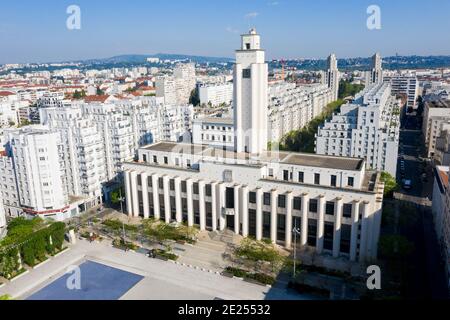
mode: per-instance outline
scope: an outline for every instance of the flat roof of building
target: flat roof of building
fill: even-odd
[[[360,171],[364,163],[364,159],[356,158],[342,157],[302,153],[279,151],[267,151],[263,153],[258,157],[253,157],[252,155],[243,152],[239,153],[229,150],[225,150],[205,145],[183,143],[167,142],[160,142],[155,144],[144,147],[142,149],[151,151],[180,153],[196,155],[215,158],[243,160],[252,160],[264,162],[272,162],[276,161],[282,163],[303,166],[327,168],[341,170]]]
[[[165,142],[160,142],[155,144],[154,144],[144,147],[143,148],[143,149],[151,151],[168,152],[172,152],[190,154],[197,154],[201,153],[210,147],[208,147],[208,146],[196,144],[197,145],[185,143]]]
[[[231,125],[235,122],[234,121],[232,118],[228,117],[204,117],[200,118],[194,119],[194,122],[196,122],[208,124],[224,124]]]
[[[364,160],[357,158],[337,157],[329,156],[325,156],[313,154],[292,153],[287,156],[280,162],[284,163],[298,165],[307,166],[336,169],[357,171],[361,170]]]

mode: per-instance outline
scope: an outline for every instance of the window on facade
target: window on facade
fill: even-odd
[[[243,78],[247,78],[247,79],[251,78],[251,69],[243,69]]]
[[[286,196],[284,195],[279,195],[278,198],[278,207],[281,208],[286,208]]]
[[[181,184],[181,191],[185,193],[187,190],[187,186],[186,181],[182,181]]]
[[[249,192],[249,203],[256,203],[256,192]]]
[[[324,225],[324,244],[323,248],[326,250],[332,250],[333,248],[334,228],[334,223],[330,222],[325,222]]]
[[[153,156],[153,161],[154,163],[158,163],[157,158],[157,156]]]
[[[264,193],[263,196],[264,200],[263,198],[263,204],[266,205],[271,205],[271,194],[269,193]]]
[[[319,185],[320,183],[320,174],[316,173],[315,175],[314,173],[314,184]]]
[[[198,195],[199,193],[199,187],[198,183],[194,183],[193,186],[193,194],[194,194]]]
[[[354,185],[354,178],[352,177],[348,177],[348,186],[353,187]]]
[[[205,188],[205,192],[206,196],[210,197],[212,194],[212,189],[210,184],[207,184]]]
[[[317,213],[318,204],[318,200],[316,199],[310,199],[309,204],[309,211],[313,213]]]
[[[313,219],[308,219],[308,245],[314,247],[316,246],[317,226],[317,220]]]
[[[304,182],[304,172],[299,172],[298,175],[299,182],[302,183]]]
[[[299,197],[294,197],[294,201],[293,206],[294,210],[301,210],[301,198]]]
[[[164,164],[166,164],[167,166],[168,162],[168,158],[166,155],[164,158]]]
[[[337,183],[337,179],[336,175],[331,175],[331,186],[336,187]]]
[[[333,202],[327,201],[326,204],[326,208],[325,213],[328,215],[334,215],[334,213],[335,203]]]
[[[351,218],[352,214],[352,203],[345,203],[343,206],[343,217],[350,218]]]
[[[283,170],[283,179],[284,181],[288,181],[289,179],[289,171],[287,170]]]
[[[175,190],[175,183],[174,179],[170,179],[169,184],[170,190],[173,191]]]

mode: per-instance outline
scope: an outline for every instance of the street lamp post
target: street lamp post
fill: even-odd
[[[295,280],[296,270],[296,251],[297,235],[300,235],[300,230],[301,229],[297,228],[297,220],[295,220],[295,225],[293,230],[292,230],[294,237],[294,262],[293,273],[293,277]]]

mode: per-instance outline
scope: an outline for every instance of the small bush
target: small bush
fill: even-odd
[[[274,277],[261,273],[253,273],[247,275],[247,278],[255,280],[263,284],[268,285],[273,285],[275,282],[276,281]]]
[[[236,277],[243,278],[249,274],[246,271],[238,268],[231,267],[227,267],[225,270],[225,272],[232,274]]]
[[[154,251],[155,255],[160,256],[164,258],[166,258],[170,260],[176,261],[178,258],[178,256],[177,255],[167,251],[165,250],[157,249]]]

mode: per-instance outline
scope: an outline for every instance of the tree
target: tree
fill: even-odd
[[[123,187],[119,187],[111,192],[111,202],[113,205],[117,205],[120,204],[120,195],[124,196],[125,195],[125,191]]]
[[[189,103],[195,106],[199,106],[200,104],[199,94],[197,88],[195,88],[195,89],[191,91],[190,97],[189,99]]]
[[[318,127],[322,124],[333,115],[333,113],[338,111],[340,107],[344,102],[343,100],[338,100],[328,104],[323,112],[318,116],[309,122],[308,125],[301,129],[292,131],[285,135],[281,140],[279,145],[279,149],[283,151],[305,152],[310,153],[314,153],[315,143],[315,134],[317,133]]]
[[[80,93],[78,90],[76,90],[73,95],[73,99],[81,99],[87,96],[86,95],[86,94],[84,90],[83,89]]]
[[[352,81],[341,80],[339,86],[339,88],[338,95],[340,99],[343,99],[350,96],[354,96],[357,93],[363,90],[365,86],[362,84],[354,84],[350,82]]]
[[[397,182],[395,178],[387,172],[382,171],[381,174],[380,180],[385,183],[384,192],[384,196],[388,198],[390,198],[393,196],[393,192],[397,191],[399,187]]]
[[[100,95],[98,96],[103,95],[106,93],[104,91],[99,88],[101,87],[97,87],[96,94],[96,95]]]
[[[404,260],[407,256],[413,252],[414,248],[414,244],[407,239],[403,236],[397,235],[385,235],[380,237],[379,244],[379,252],[382,257],[393,260]]]

